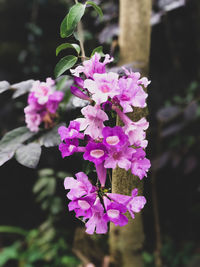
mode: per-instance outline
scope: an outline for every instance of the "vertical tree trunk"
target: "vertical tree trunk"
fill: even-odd
[[[151,4],[151,0],[120,0],[120,34],[119,38],[120,54],[120,65],[125,64],[131,64],[134,69],[139,69],[143,76],[148,73],[148,68],[150,44],[150,24]],[[135,220],[132,220],[129,215],[129,224],[123,227],[117,227],[111,224],[110,228],[110,247],[111,261],[115,267],[143,267],[143,262],[141,254],[144,240],[144,236],[142,219],[141,214],[136,214]],[[141,195],[143,186],[138,177],[134,177],[130,172],[127,172],[119,168],[118,168],[113,171],[112,184],[112,192],[130,195],[133,188],[139,188],[139,193]],[[147,114],[147,110],[143,109],[134,109],[134,111],[129,117],[134,121],[136,121]],[[121,124],[118,118],[117,119],[117,124]]]

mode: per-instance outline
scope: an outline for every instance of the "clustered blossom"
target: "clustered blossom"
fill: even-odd
[[[81,218],[86,224],[86,232],[89,234],[93,234],[95,230],[97,234],[105,234],[108,229],[108,222],[112,222],[116,225],[123,226],[128,223],[128,219],[125,215],[126,212],[129,212],[133,220],[135,216],[134,214],[139,212],[144,206],[147,200],[142,196],[137,196],[138,192],[137,189],[134,189],[131,196],[127,196],[119,194],[107,193],[104,189],[93,186],[90,182],[86,174],[82,172],[76,174],[76,180],[72,177],[66,177],[64,183],[65,188],[70,190],[67,196],[71,201],[68,206],[70,211],[74,210],[76,217]]]
[[[25,116],[25,120],[28,128],[33,132],[37,132],[39,131],[39,127],[42,122],[44,122],[46,128],[51,127],[53,123],[53,118],[56,117],[56,111],[60,102],[62,101],[64,94],[60,91],[56,91],[55,82],[55,81],[50,78],[46,78],[46,82],[35,81],[32,86],[31,91],[28,97],[28,106],[24,108]]]
[[[145,117],[135,122],[131,120],[126,113],[132,112],[135,107],[143,108],[146,107],[146,102],[147,94],[144,90],[150,82],[146,77],[141,78],[140,73],[129,71],[125,68],[123,77],[115,73],[106,71],[106,65],[113,60],[108,54],[102,63],[99,53],[95,53],[93,57],[71,71],[74,76],[74,84],[71,88],[71,93],[80,98],[88,101],[88,105],[81,109],[82,117],[71,121],[68,127],[61,126],[58,131],[62,141],[59,147],[63,158],[71,155],[76,152],[82,152],[84,159],[93,163],[96,169],[98,181],[94,187],[83,172],[76,174],[77,180],[71,177],[67,177],[64,184],[66,189],[71,189],[67,195],[71,201],[69,204],[69,210],[76,212],[76,217],[81,218],[85,222],[86,228],[86,232],[89,234],[97,233],[102,234],[107,232],[108,222],[112,222],[116,225],[123,226],[128,223],[128,218],[124,215],[128,211],[134,220],[134,213],[139,212],[144,206],[147,200],[142,196],[137,196],[138,192],[136,188],[132,190],[132,196],[111,193],[105,187],[107,183],[107,169],[114,169],[117,167],[130,171],[141,180],[146,176],[150,166],[150,162],[146,157],[145,149],[148,143],[146,139],[146,130],[149,125]],[[123,126],[108,127],[111,113],[117,114],[123,123]]]

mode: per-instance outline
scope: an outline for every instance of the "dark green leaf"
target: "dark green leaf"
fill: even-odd
[[[35,143],[31,143],[27,145],[23,145],[18,148],[16,152],[16,160],[21,164],[27,167],[32,168],[36,168],[37,165],[39,161],[41,153],[41,148],[39,144]]]
[[[100,54],[101,56],[105,56],[105,54],[103,52],[103,48],[104,47],[100,46],[96,48],[92,51],[91,56],[92,57],[96,52]]]
[[[24,230],[24,229],[17,227],[13,226],[9,226],[5,225],[6,226],[2,225],[4,226],[0,226],[0,233],[11,233],[18,234],[26,236],[27,235],[27,231]]]
[[[30,91],[32,87],[34,80],[29,80],[25,81],[22,81],[22,82],[11,85],[11,89],[12,88],[16,89],[15,93],[13,94],[12,98],[16,98]]]
[[[35,133],[31,132],[30,132],[28,128],[24,126],[25,127],[20,127],[13,130],[5,134],[3,138],[1,139],[0,144],[0,150],[4,150],[11,151],[16,150],[17,147],[25,141],[32,137]]]
[[[1,251],[0,258],[0,267],[6,266],[6,263],[10,260],[17,260],[19,258],[19,254],[20,244],[19,242],[16,242],[14,243],[8,247],[4,247]]]
[[[87,5],[91,5],[99,15],[101,17],[103,17],[103,13],[101,8],[95,3],[91,1],[87,1],[86,4]]]
[[[86,6],[80,3],[77,3],[70,9],[68,14],[66,15],[61,24],[60,30],[60,34],[62,38],[64,38],[69,36],[72,34],[78,23],[81,19],[84,13],[85,9]]]
[[[55,74],[56,78],[63,74],[64,72],[74,66],[75,62],[76,63],[78,58],[72,55],[68,56],[63,57],[56,65],[55,68]]]
[[[0,81],[0,93],[2,93],[7,90],[10,89],[10,84],[6,81]]]
[[[61,141],[60,138],[59,134],[58,133],[58,128],[63,125],[66,125],[63,123],[61,124],[60,124],[56,126],[51,130],[43,135],[41,137],[39,140],[40,145],[44,145],[46,147],[51,147],[59,145]]]
[[[59,53],[59,52],[65,49],[72,48],[70,49],[75,49],[78,55],[80,52],[80,46],[76,44],[65,43],[60,45],[56,48],[56,57]]]

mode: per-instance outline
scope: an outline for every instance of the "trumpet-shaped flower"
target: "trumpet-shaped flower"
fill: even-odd
[[[82,73],[84,73],[87,78],[93,78],[93,75],[96,73],[105,73],[106,71],[106,67],[105,69],[106,64],[107,64],[113,61],[113,57],[112,59],[109,55],[106,55],[104,61],[102,62],[100,62],[101,57],[100,54],[96,53],[95,53],[90,60],[87,60],[83,62],[83,66],[79,66],[72,70],[71,69],[71,73],[75,76],[80,77],[78,76]]]
[[[80,124],[80,129],[81,131],[84,130],[84,134],[89,136],[94,139],[102,138],[102,131],[104,127],[104,126],[103,122],[109,119],[106,113],[98,107],[96,106],[94,107],[90,105],[87,106],[81,109],[81,111],[85,118],[80,118],[75,121],[78,121]]]
[[[92,95],[91,97],[98,105],[107,101],[109,97],[112,98],[115,96],[120,94],[120,90],[118,84],[118,74],[111,72],[107,73],[101,74],[98,73],[95,73],[93,76],[93,80],[90,79],[86,79],[84,83],[84,88],[87,88],[88,90]]]

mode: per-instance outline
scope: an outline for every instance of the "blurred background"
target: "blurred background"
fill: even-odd
[[[200,169],[200,136],[199,132],[200,114],[200,0],[154,0],[151,21],[152,26],[149,77],[151,81],[148,100],[150,128],[148,132],[149,145],[147,153],[152,162],[152,168],[145,182],[144,194],[148,201],[144,211],[145,246],[143,254],[146,267],[154,267],[154,251],[158,241],[157,230],[160,229],[161,252],[164,267],[200,267],[200,185],[199,181]],[[63,187],[63,181],[65,177],[81,170],[83,163],[78,156],[72,156],[63,160],[57,148],[43,149],[38,170],[29,169],[20,165],[13,159],[3,165],[0,169],[0,266],[18,266],[22,267],[41,266],[67,266],[71,267],[80,265],[75,255],[77,250],[77,242],[74,238],[76,229],[82,224],[67,211],[66,193]],[[55,54],[55,49],[62,41],[59,35],[60,24],[73,2],[69,0],[0,0],[0,80],[6,80],[13,84],[27,79],[44,80],[48,77],[54,78],[53,70],[58,60]],[[114,0],[103,1],[97,0],[104,12],[103,20],[99,20],[94,11],[90,10],[83,18],[85,45],[87,56],[96,46],[104,45],[104,52],[112,54],[115,58],[115,64],[119,56],[118,45],[117,41],[119,32],[118,23],[118,1]],[[26,104],[27,95],[22,96],[15,100],[11,98],[11,92],[7,91],[0,95],[0,138],[11,129],[24,125],[24,116],[23,109]],[[93,239],[100,243],[101,251],[96,248],[90,257],[93,262],[98,261],[96,254],[105,255],[109,252],[105,236],[101,238],[94,236]],[[66,118],[67,123],[74,118],[79,111],[72,107],[69,111]],[[158,206],[155,206],[152,200],[156,193]]]

